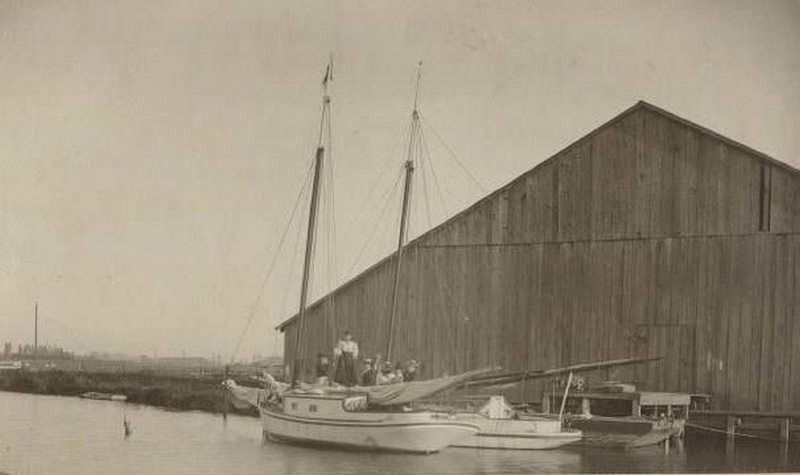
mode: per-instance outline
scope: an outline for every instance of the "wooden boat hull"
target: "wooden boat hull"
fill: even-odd
[[[589,418],[577,417],[570,420],[568,425],[582,431],[585,437],[575,445],[596,447],[629,449],[659,444],[672,437],[679,437],[683,432],[684,420],[666,421],[655,421],[637,418],[593,416]]]
[[[430,413],[390,413],[382,420],[370,419],[349,421],[337,419],[321,419],[295,416],[278,411],[260,408],[264,435],[269,439],[306,445],[320,445],[365,450],[429,454],[437,452],[452,444],[458,440],[475,434],[479,429],[474,425],[435,417]]]
[[[539,420],[499,419],[490,419],[479,414],[457,414],[456,419],[476,425],[479,429],[478,433],[460,440],[453,444],[454,447],[465,447],[485,449],[526,450],[543,450],[557,448],[581,440],[583,434],[578,430],[562,430],[561,423],[557,420],[543,419]]]

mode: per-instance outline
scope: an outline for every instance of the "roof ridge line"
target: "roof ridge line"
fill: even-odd
[[[434,232],[440,229],[509,188],[518,181],[526,177],[555,160],[567,150],[589,138],[633,112],[643,108],[689,127],[739,149],[758,158],[792,173],[800,176],[800,171],[788,164],[703,126],[644,100],[640,99],[633,104],[558,150],[526,171],[516,176],[493,191],[480,198],[462,210],[408,242],[405,247],[411,247]],[[395,253],[391,253],[326,293],[307,306],[308,309],[318,306],[333,294],[354,283],[392,257]],[[296,313],[274,328],[281,331],[296,318]]]

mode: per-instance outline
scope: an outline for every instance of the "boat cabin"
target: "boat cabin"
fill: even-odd
[[[345,413],[360,412],[365,411],[368,407],[367,395],[327,394],[283,394],[283,409],[285,414],[301,417],[324,418],[335,418]]]
[[[565,413],[588,416],[593,415],[613,417],[623,417],[628,416],[658,419],[665,417],[676,419],[687,419],[691,396],[684,393],[652,392],[629,390],[614,392],[597,390],[588,392],[577,392],[568,394],[565,406]],[[558,413],[563,395],[550,393],[543,395],[542,409],[544,413]]]

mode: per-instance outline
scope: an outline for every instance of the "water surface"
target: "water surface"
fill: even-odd
[[[259,419],[232,415],[225,420],[221,416],[197,412],[172,412],[150,407],[106,401],[0,392],[0,471],[12,474],[266,474],[296,473],[313,475],[330,474],[428,474],[566,472],[800,471],[800,454],[782,451],[779,442],[742,441],[727,450],[724,438],[688,437],[682,447],[673,446],[668,453],[661,447],[649,447],[626,452],[595,449],[568,449],[532,452],[450,449],[430,456],[364,453],[308,448],[262,441]],[[133,435],[124,438],[122,421],[125,415],[132,422]]]

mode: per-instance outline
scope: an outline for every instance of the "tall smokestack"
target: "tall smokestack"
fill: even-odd
[[[38,302],[39,301],[35,302],[35,321],[34,346],[34,359],[38,354]]]

